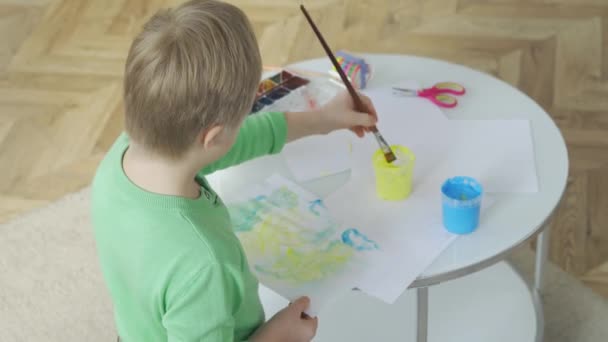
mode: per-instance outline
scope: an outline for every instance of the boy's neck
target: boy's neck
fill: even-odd
[[[125,153],[122,162],[122,166],[123,170],[129,179],[136,185],[145,190],[153,193],[191,198],[195,199],[200,196],[200,185],[196,182],[195,177],[202,166],[195,165],[196,163],[185,158],[178,160],[169,159],[147,151],[141,147],[135,144],[131,144]]]

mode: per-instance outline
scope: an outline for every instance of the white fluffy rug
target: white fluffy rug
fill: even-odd
[[[115,341],[116,336],[109,299],[100,274],[89,218],[89,189],[70,195],[49,206],[22,216],[0,227],[0,341],[64,341]],[[575,279],[550,264],[547,271],[547,287],[545,296],[546,342],[593,342],[608,341],[608,302],[583,286]],[[522,248],[513,255],[513,262],[526,274],[531,274],[533,257],[528,249]]]

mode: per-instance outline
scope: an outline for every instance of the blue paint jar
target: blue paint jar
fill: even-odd
[[[456,234],[467,234],[473,232],[479,225],[480,210],[483,193],[483,188],[479,182],[470,177],[462,177],[460,176],[451,178],[445,181],[441,188],[442,194],[443,220],[444,227],[450,232]]]

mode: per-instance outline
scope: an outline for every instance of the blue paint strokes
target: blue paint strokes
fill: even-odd
[[[266,196],[261,195],[250,201],[236,205],[228,207],[229,214],[233,224],[233,230],[239,232],[248,231],[252,230],[255,225],[261,221],[260,214],[270,210],[264,206],[263,202],[266,198]]]
[[[298,196],[285,187],[281,188],[273,191],[270,195],[267,200],[269,203],[278,208],[287,209],[291,209],[297,206],[298,202]]]
[[[261,201],[266,199],[267,197],[264,195],[259,195],[256,197],[255,198],[256,201]]]
[[[233,230],[239,232],[246,231],[250,231],[255,225],[261,221],[258,215],[258,209],[251,205],[240,205],[238,206],[229,207],[228,210],[233,226]]]
[[[331,236],[335,234],[335,228],[334,230],[331,226],[321,231],[317,232],[316,233],[312,240],[313,243],[321,243],[328,240]]]
[[[284,209],[291,209],[297,206],[298,202],[298,198],[296,194],[292,192],[286,187],[283,187],[274,191],[269,195],[259,195],[248,201],[234,205],[228,207],[229,214],[233,224],[233,231],[240,232],[251,231],[255,225],[261,222],[262,215],[269,213],[277,208]]]
[[[379,246],[375,242],[371,240],[354,228],[349,228],[342,233],[342,242],[345,244],[350,246],[355,249],[359,251],[379,249]]]
[[[309,204],[309,211],[316,215],[317,216],[321,216],[321,213],[315,209],[316,207],[325,208],[325,207],[321,199],[316,199],[318,200],[311,201]]]

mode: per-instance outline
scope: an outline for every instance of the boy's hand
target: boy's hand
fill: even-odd
[[[315,336],[318,324],[318,319],[310,317],[303,313],[309,308],[310,300],[306,297],[301,297],[279,312],[257,330],[250,339],[251,342],[309,342]]]
[[[331,100],[319,109],[322,129],[324,134],[335,130],[342,129],[349,129],[355,133],[358,137],[363,137],[368,128],[376,124],[377,120],[377,114],[371,101],[366,95],[358,94],[367,109],[366,113],[362,113],[355,110],[354,102],[348,91],[343,91],[337,95]]]

